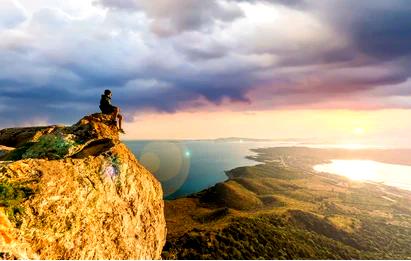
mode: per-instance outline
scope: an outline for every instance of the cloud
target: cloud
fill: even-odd
[[[199,0],[176,0],[172,1],[164,0],[122,0],[118,1],[108,0],[101,0],[96,3],[110,8],[130,12],[143,12],[151,20],[150,25],[152,31],[160,36],[168,36],[177,34],[186,31],[198,30],[207,28],[218,21],[229,22],[237,18],[242,16],[242,10],[234,3],[221,0],[197,1]]]
[[[26,16],[23,10],[18,7],[13,1],[9,0],[3,0],[0,4],[0,30],[3,29],[8,29],[13,28],[20,24],[26,20]]]
[[[357,25],[353,33],[355,42],[360,50],[365,53],[378,59],[388,60],[411,55],[411,29],[409,25],[409,19],[411,16],[411,8],[400,8],[402,9],[390,10],[375,10],[370,17],[367,17],[357,21]],[[374,19],[378,17],[383,17],[383,19]]]
[[[403,108],[411,106],[405,99],[410,96],[411,56],[410,32],[406,23],[410,8],[404,1],[394,1],[388,4],[384,1],[328,1],[324,2],[288,1],[227,1],[219,0],[201,1],[191,0],[165,1],[110,1],[106,0],[40,1],[17,0],[0,2],[0,18],[0,101],[0,121],[2,125],[18,124],[34,119],[48,120],[52,122],[73,122],[86,113],[97,111],[100,93],[107,88],[113,89],[113,102],[121,106],[126,116],[149,110],[172,113],[184,110],[204,110],[219,108],[235,110],[268,110],[286,108],[331,108],[362,109]]]
[[[355,47],[363,53],[379,59],[393,59],[405,55],[409,55],[411,50],[410,48],[411,30],[407,23],[411,14],[411,8],[408,1],[402,0],[384,1],[378,0],[374,1],[368,0],[359,2],[352,0],[347,1],[331,1],[310,7],[318,13],[329,23],[343,31],[349,35]]]

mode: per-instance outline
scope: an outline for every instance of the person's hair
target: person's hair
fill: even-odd
[[[111,90],[107,89],[104,91],[105,96],[106,95],[107,95],[111,94]]]

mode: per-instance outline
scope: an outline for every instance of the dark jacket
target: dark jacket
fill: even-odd
[[[110,114],[114,112],[115,108],[112,104],[111,106],[111,98],[109,96],[103,95],[102,94],[100,102],[100,106],[99,106],[103,114]]]

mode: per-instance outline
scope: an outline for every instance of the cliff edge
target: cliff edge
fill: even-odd
[[[160,183],[140,164],[126,146],[120,142],[117,129],[109,117],[101,114],[95,114],[85,117],[71,127],[55,126],[5,129],[0,131],[0,254],[1,258],[20,259],[159,259],[166,237],[163,195]]]

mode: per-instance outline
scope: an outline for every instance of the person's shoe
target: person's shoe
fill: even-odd
[[[123,134],[125,134],[125,131],[123,129],[119,129],[119,132]]]

